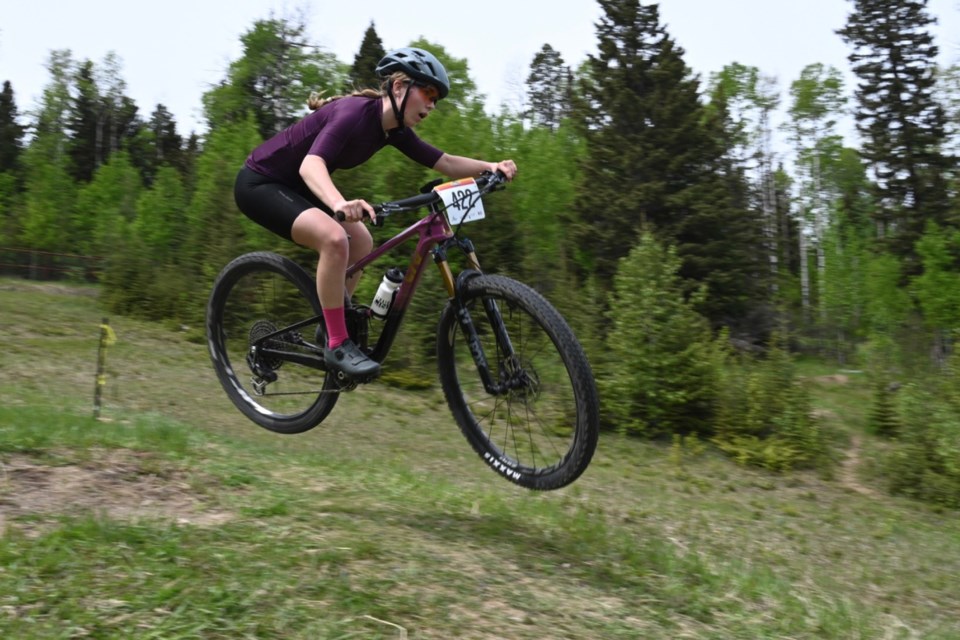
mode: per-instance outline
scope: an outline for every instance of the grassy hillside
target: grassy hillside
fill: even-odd
[[[958,515],[887,497],[870,483],[871,440],[862,433],[863,388],[825,368],[810,373],[820,416],[849,440],[848,458],[829,479],[810,474],[772,475],[740,468],[707,450],[662,447],[604,434],[594,463],[574,486],[540,495],[514,487],[484,467],[457,431],[437,390],[410,395],[373,384],[344,397],[326,423],[299,437],[270,434],[249,423],[230,405],[215,379],[196,328],[173,328],[122,318],[110,319],[120,341],[108,351],[103,421],[91,420],[100,318],[96,289],[1,280],[0,331],[6,351],[0,365],[0,638],[461,638],[465,639],[642,638],[960,638],[960,522]]]

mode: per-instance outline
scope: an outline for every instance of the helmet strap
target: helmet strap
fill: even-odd
[[[398,107],[394,94],[391,87],[388,94],[395,117],[398,123],[397,132],[401,132],[405,127],[404,118],[405,108],[413,82],[407,83],[407,89],[404,95],[403,99]]]

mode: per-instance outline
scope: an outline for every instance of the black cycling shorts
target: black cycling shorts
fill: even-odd
[[[274,179],[259,173],[245,166],[237,175],[234,191],[236,204],[245,215],[258,224],[292,242],[292,227],[297,217],[304,211],[311,208],[319,208],[332,216],[332,211],[314,194],[304,184],[296,188],[278,182]]]

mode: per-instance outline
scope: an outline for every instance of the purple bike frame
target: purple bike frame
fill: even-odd
[[[443,214],[432,209],[430,213],[400,233],[380,245],[348,268],[345,274],[348,278],[357,272],[411,239],[418,236],[417,245],[406,270],[405,276],[384,321],[384,327],[376,344],[369,357],[380,363],[385,358],[396,336],[406,310],[424,271],[425,259],[433,247],[454,235]]]

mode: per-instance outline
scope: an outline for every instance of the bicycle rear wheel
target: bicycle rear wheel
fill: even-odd
[[[465,282],[456,300],[447,305],[438,328],[438,364],[443,393],[462,432],[483,461],[513,483],[535,490],[553,490],[573,482],[588,466],[597,445],[599,426],[599,403],[595,381],[583,349],[559,312],[535,290],[511,279],[493,275],[481,275]],[[492,393],[483,382],[469,338],[471,324],[496,387]],[[461,305],[469,317],[468,324],[458,318]]]
[[[264,354],[262,350],[275,350],[321,360],[326,333],[322,323],[294,326],[321,314],[314,283],[299,265],[281,255],[265,252],[257,252],[238,257],[225,267],[216,280],[207,307],[206,325],[209,351],[215,371],[228,396],[241,412],[258,425],[271,431],[288,434],[304,432],[319,424],[333,408],[339,396],[334,377],[321,370],[269,354]]]

